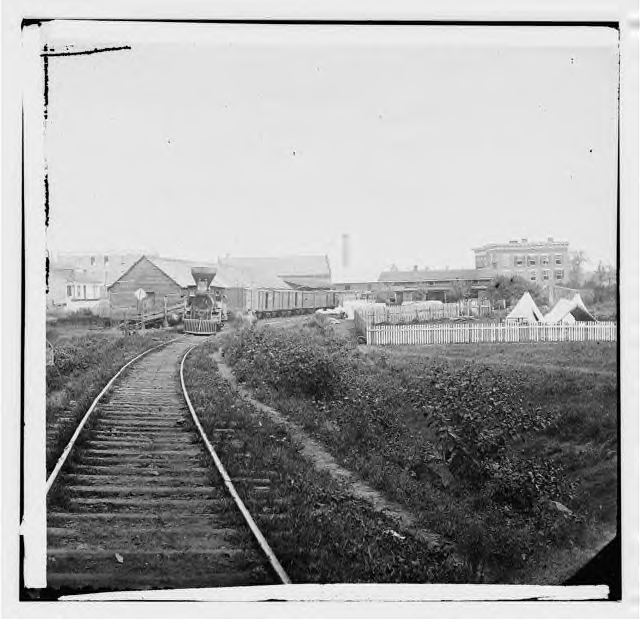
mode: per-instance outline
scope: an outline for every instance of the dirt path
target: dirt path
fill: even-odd
[[[306,434],[302,427],[288,419],[275,409],[255,399],[251,391],[245,386],[238,384],[231,368],[223,361],[219,352],[211,357],[217,365],[220,374],[239,395],[242,399],[251,404],[259,411],[268,416],[270,420],[282,426],[288,431],[294,442],[301,447],[303,455],[309,459],[318,470],[327,472],[350,494],[355,498],[367,501],[377,511],[392,519],[396,524],[399,530],[412,535],[428,544],[441,545],[448,543],[439,535],[416,527],[416,518],[401,506],[386,499],[377,491],[364,482],[354,473],[339,465],[333,456],[326,451],[323,446]]]
[[[76,590],[83,587],[112,590],[260,584],[272,584],[274,580],[247,527],[223,487],[188,421],[188,413],[177,378],[177,366],[183,355],[196,339],[185,337],[143,358],[116,384],[109,398],[97,405],[92,423],[66,471],[58,481],[48,512],[48,585],[55,588],[66,587]]]

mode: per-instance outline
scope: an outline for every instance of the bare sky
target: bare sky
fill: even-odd
[[[52,44],[131,43],[132,50],[50,59],[50,102],[46,141],[50,180],[51,223],[47,242],[54,251],[154,250],[163,255],[212,260],[221,255],[272,255],[296,253],[329,253],[333,266],[339,267],[341,234],[351,234],[353,269],[374,275],[387,266],[473,267],[473,247],[493,241],[554,236],[585,252],[594,261],[614,262],[616,226],[618,44],[616,30],[604,28],[531,28],[339,27],[223,26],[210,25],[169,31],[109,31],[96,37],[52,36]]]

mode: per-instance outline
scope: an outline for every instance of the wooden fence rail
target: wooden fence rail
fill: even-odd
[[[382,346],[387,345],[398,345],[472,343],[560,342],[617,341],[617,324],[612,322],[597,322],[599,323],[521,325],[517,324],[463,324],[445,325],[441,324],[431,325],[426,324],[370,325],[363,325],[367,344]]]
[[[360,307],[355,310],[354,315],[359,316],[360,321],[370,326],[377,325],[381,323],[396,324],[405,324],[417,321],[424,322],[468,316],[481,317],[491,313],[491,307],[487,305],[472,305],[460,303],[448,303],[433,307],[422,307],[418,304],[413,306]]]

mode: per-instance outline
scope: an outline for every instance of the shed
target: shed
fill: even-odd
[[[178,304],[185,299],[189,285],[194,287],[195,283],[191,275],[191,265],[181,261],[156,258],[142,256],[117,279],[108,288],[111,307],[123,310],[136,310],[138,302],[134,293],[139,289],[143,289],[147,293],[146,310],[152,311],[163,307],[165,295],[169,306]]]

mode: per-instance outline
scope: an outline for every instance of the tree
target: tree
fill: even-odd
[[[492,304],[502,300],[506,301],[507,305],[512,305],[518,301],[525,292],[529,292],[536,304],[541,305],[548,303],[545,292],[537,285],[520,277],[497,276],[489,285],[487,289],[486,294]]]
[[[615,300],[617,291],[617,271],[615,267],[611,265],[606,265],[600,260],[596,270],[587,281],[587,285],[594,290],[594,301],[598,303],[609,300]]]
[[[472,292],[472,288],[470,282],[463,280],[457,279],[452,282],[452,292],[448,296],[447,300],[453,302],[464,300],[470,298]]]
[[[580,250],[576,252],[574,252],[570,260],[569,276],[568,283],[570,288],[581,288],[584,284],[585,280],[584,269],[584,265],[588,259],[584,251]]]

